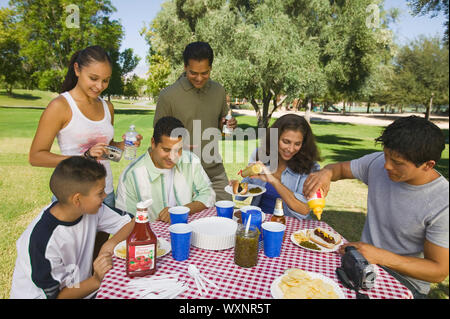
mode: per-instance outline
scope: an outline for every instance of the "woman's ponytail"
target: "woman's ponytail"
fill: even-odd
[[[75,69],[74,65],[78,58],[80,54],[81,50],[73,54],[70,60],[68,70],[66,74],[65,79],[62,85],[60,93],[66,92],[71,90],[76,86],[78,79],[78,78],[75,73]]]

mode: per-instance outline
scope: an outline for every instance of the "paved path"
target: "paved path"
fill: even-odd
[[[386,126],[396,119],[400,117],[415,115],[422,117],[424,117],[424,113],[417,113],[387,114],[381,113],[377,114],[357,113],[341,114],[329,112],[310,112],[310,118],[312,122],[317,121],[341,123],[345,123],[360,124],[378,126]],[[432,115],[430,120],[442,129],[449,129],[449,118],[444,116],[436,116]],[[256,116],[255,111],[246,109],[233,109],[233,113],[250,116]],[[273,114],[273,118],[277,118],[285,114],[294,113],[305,117],[305,111],[291,112],[293,111],[278,111]],[[140,103],[133,104],[137,107],[133,107],[133,109],[142,109],[153,110],[155,109],[155,105],[146,104],[144,101],[141,105]]]
[[[327,122],[344,123],[360,124],[378,126],[386,126],[399,117],[403,117],[413,115],[424,117],[424,113],[405,113],[391,114],[377,113],[373,114],[361,113],[351,113],[343,115],[343,114],[328,112],[310,112],[310,118],[312,122],[319,121]],[[126,110],[155,110],[155,105],[148,102],[136,102],[133,106],[125,107],[115,107],[115,109]],[[432,115],[430,120],[442,129],[449,129],[449,117]],[[238,114],[250,116],[256,116],[255,111],[246,109],[233,109],[233,114]],[[305,117],[305,111],[300,111],[296,112],[290,111],[278,111],[274,113],[272,117],[277,118],[285,114],[294,113]],[[10,107],[27,108],[35,108],[40,109],[45,107],[14,106]]]
[[[310,115],[311,122],[320,121],[342,123],[346,123],[361,124],[377,126],[386,126],[399,117],[403,117],[413,115],[424,117],[424,113],[413,113],[391,114],[371,114],[363,113],[339,114],[328,112],[311,112]],[[431,121],[442,129],[449,129],[449,118],[444,116],[431,116]],[[305,117],[305,111],[291,112],[293,111],[280,111],[274,113],[272,117],[277,118],[285,114],[294,113]],[[256,115],[254,110],[233,109],[233,113],[252,116]]]

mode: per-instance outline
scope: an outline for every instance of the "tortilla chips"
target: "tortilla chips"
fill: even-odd
[[[337,299],[339,298],[333,286],[325,282],[321,279],[314,279],[306,272],[300,269],[291,269],[282,277],[278,286],[282,291],[284,299]]]

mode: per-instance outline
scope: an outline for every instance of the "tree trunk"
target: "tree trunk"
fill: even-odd
[[[265,128],[267,128],[269,123],[269,118],[268,118],[270,102],[272,98],[273,95],[272,94],[270,91],[266,94],[264,93],[264,89],[263,91],[263,110],[261,120],[258,120],[258,127]]]
[[[300,107],[305,109],[306,112],[308,101],[309,101],[307,97],[305,97],[302,102],[302,107]]]
[[[258,125],[258,127],[260,127],[260,123],[262,123],[261,113],[260,108],[258,104],[254,98],[253,96],[251,99],[251,103],[256,113]]]
[[[434,93],[433,93],[430,98],[429,104],[426,110],[425,117],[426,120],[429,120],[430,118],[431,108],[432,110],[433,99]]]
[[[293,102],[292,106],[293,104],[292,110],[293,112],[297,112],[298,110],[298,106],[300,102],[300,100],[301,99],[297,98],[296,99],[295,98]]]

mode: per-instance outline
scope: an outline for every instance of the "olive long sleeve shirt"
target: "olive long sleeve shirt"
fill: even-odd
[[[161,91],[158,100],[153,125],[154,126],[159,119],[165,116],[173,116],[181,121],[189,133],[190,137],[190,143],[193,147],[192,152],[198,156],[201,160],[202,165],[209,177],[216,176],[225,171],[219,151],[218,140],[208,133],[216,132],[221,137],[221,129],[220,124],[222,117],[225,117],[229,110],[226,101],[226,96],[225,89],[218,83],[212,80],[208,80],[204,87],[200,89],[195,88],[184,74],[176,82]]]

